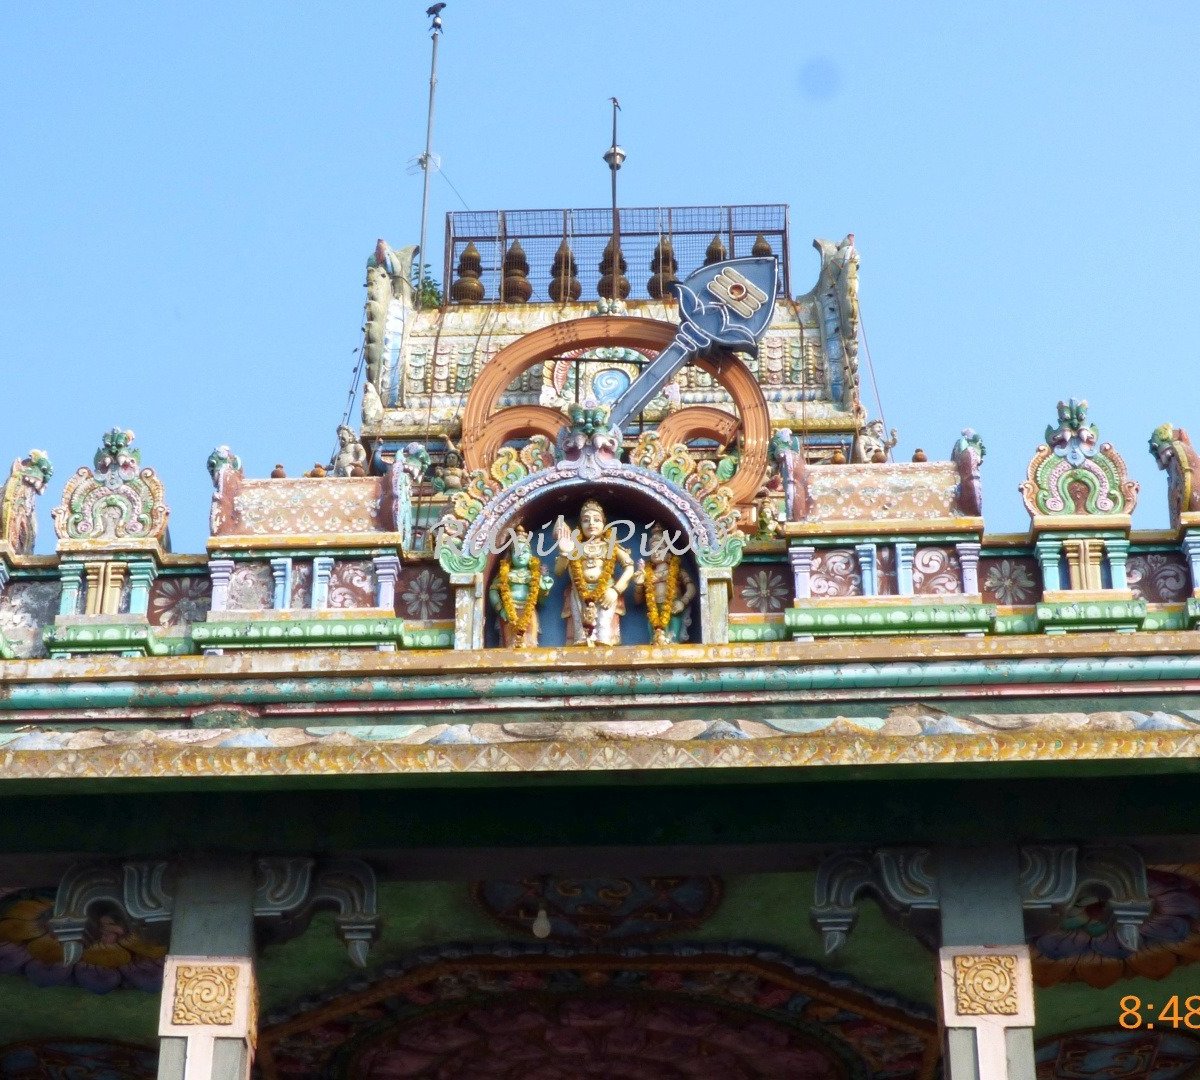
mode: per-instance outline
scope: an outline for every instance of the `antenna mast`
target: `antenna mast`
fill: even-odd
[[[435,94],[437,82],[437,67],[438,47],[443,26],[440,12],[446,7],[446,3],[440,1],[427,9],[426,13],[431,19],[432,50],[425,150],[418,160],[423,173],[423,188],[419,246],[418,250],[416,304],[419,310],[422,306],[425,278],[427,222],[434,113]]]

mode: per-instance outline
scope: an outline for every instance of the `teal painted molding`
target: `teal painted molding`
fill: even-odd
[[[1190,629],[1197,628],[1200,624],[1200,598],[1192,597],[1187,600],[1185,612],[1186,625]]]
[[[10,644],[5,637],[2,631],[0,631],[0,659],[15,659],[16,655],[12,649]]]
[[[126,675],[110,680],[67,680],[65,671],[53,678],[7,681],[0,699],[0,714],[12,715],[26,710],[137,709],[205,707],[219,699],[225,706],[324,702],[473,701],[571,696],[588,699],[639,696],[650,706],[658,695],[755,693],[767,696],[829,690],[905,691],[912,689],[1039,685],[1108,684],[1130,686],[1142,682],[1200,682],[1200,652],[1179,655],[1137,656],[1103,656],[1103,642],[1098,640],[1096,657],[1063,659],[999,659],[872,662],[807,665],[784,663],[655,669],[638,672],[635,681],[628,672],[587,669],[435,674],[362,672],[350,677],[334,673],[230,678],[133,680]]]
[[[966,603],[958,604],[921,604],[916,602],[903,605],[836,605],[810,602],[784,610],[785,624],[793,634],[823,635],[949,633],[985,632],[991,630],[997,617],[995,605]]]
[[[43,632],[43,639],[52,658],[64,658],[95,653],[119,653],[126,656],[167,656],[171,650],[160,641],[153,628],[146,622],[130,622],[110,623],[90,622],[84,623],[48,626]]]
[[[1039,602],[1036,606],[1036,617],[1041,627],[1048,632],[1059,632],[1085,630],[1122,630],[1131,631],[1140,629],[1147,616],[1147,604],[1143,599],[1129,600],[1096,600],[1055,602],[1051,603]]]
[[[191,628],[192,640],[200,648],[273,648],[321,645],[363,646],[385,644],[402,644],[404,639],[404,621],[396,618],[379,618],[357,619],[340,619],[224,621],[194,624]]]
[[[746,643],[784,641],[791,639],[791,633],[785,623],[755,623],[739,624],[731,621],[729,627],[730,643]]]

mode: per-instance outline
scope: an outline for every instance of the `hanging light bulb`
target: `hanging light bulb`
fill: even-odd
[[[534,936],[540,939],[545,939],[551,934],[552,926],[545,906],[541,905],[532,924],[532,932]]]

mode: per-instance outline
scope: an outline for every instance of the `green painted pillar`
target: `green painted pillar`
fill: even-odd
[[[249,1080],[257,1021],[253,934],[254,884],[253,865],[248,858],[194,860],[179,866],[174,902],[169,954],[165,967],[160,1018],[159,1080]]]
[[[1025,940],[1022,900],[1018,890],[1019,854],[1016,847],[940,850],[938,855],[942,948],[939,955],[939,1013],[944,1039],[946,1080],[1035,1080],[1033,1033],[1033,988],[1029,952]]]

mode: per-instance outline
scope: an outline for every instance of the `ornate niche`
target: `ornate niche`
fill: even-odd
[[[523,649],[534,645],[713,642],[728,640],[728,606],[732,575],[745,543],[730,489],[719,481],[715,463],[695,460],[684,446],[664,447],[655,432],[643,435],[624,462],[619,461],[620,433],[607,425],[606,409],[573,409],[570,428],[553,448],[545,436],[534,436],[523,448],[502,447],[489,470],[476,470],[438,527],[437,555],[455,590],[456,648],[480,648],[492,643]],[[656,526],[673,534],[668,551]]]

